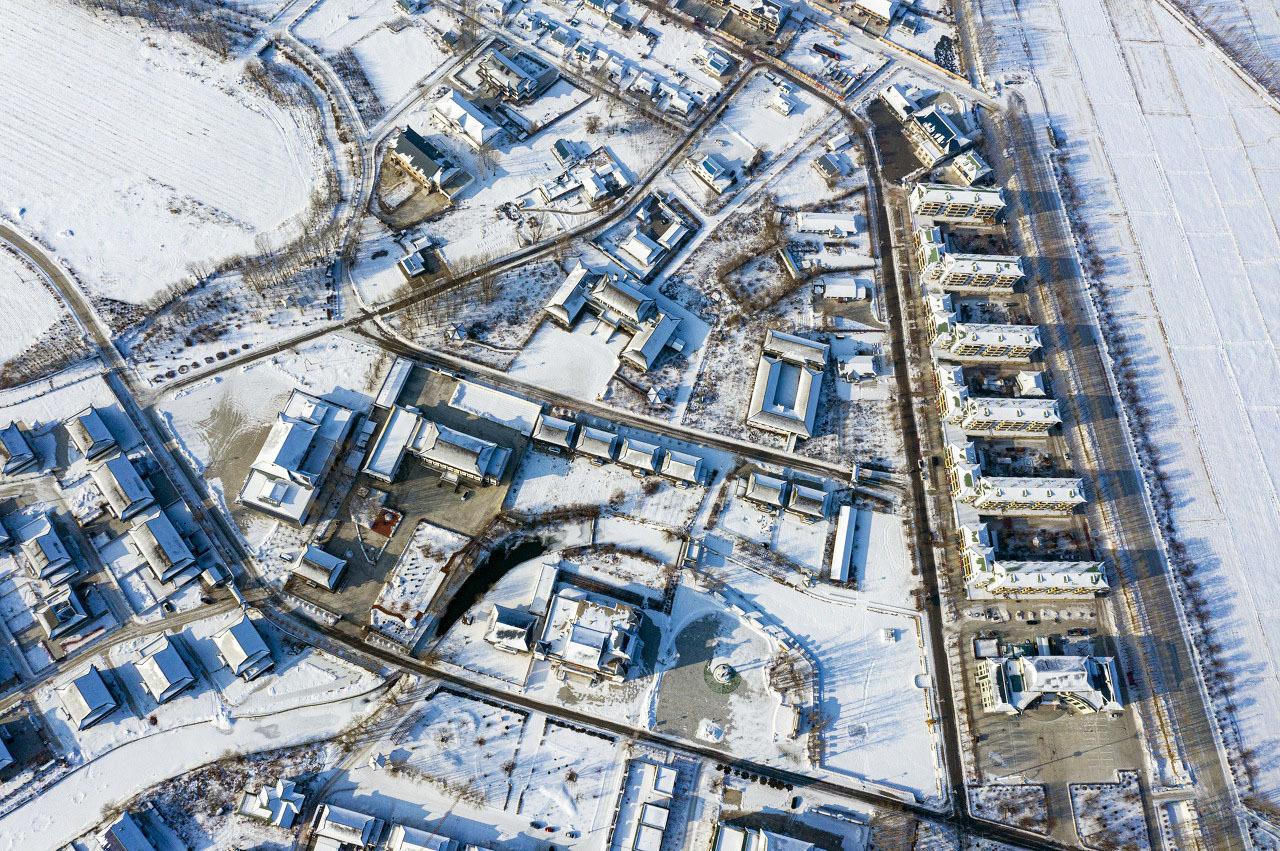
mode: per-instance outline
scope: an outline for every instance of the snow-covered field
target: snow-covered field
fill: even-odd
[[[0,184],[1,212],[66,259],[97,294],[139,304],[189,275],[190,266],[210,263],[253,248],[256,235],[280,229],[305,208],[327,153],[318,148],[306,111],[282,109],[245,81],[240,63],[224,64],[186,40],[108,14],[97,18],[66,0],[10,0],[0,5],[0,75],[6,80],[5,120],[0,123]]]
[[[1008,55],[1023,56],[1014,25],[1026,27],[1033,68],[1069,155],[1068,167],[1088,206],[1082,212],[1099,255],[1107,259],[1103,282],[1128,347],[1141,365],[1136,379],[1153,423],[1150,437],[1174,494],[1173,520],[1199,582],[1210,591],[1213,640],[1226,648],[1235,679],[1236,722],[1258,758],[1257,790],[1274,801],[1280,794],[1279,742],[1280,712],[1280,575],[1273,554],[1280,535],[1280,459],[1273,450],[1280,440],[1280,298],[1280,153],[1275,144],[1277,113],[1160,6],[1080,0],[1068,10],[1049,2],[987,3],[987,15],[1000,22]]]
[[[23,260],[7,251],[0,250],[0,316],[21,319],[8,324],[6,332],[0,340],[0,364],[19,354],[35,341],[63,315],[63,307],[39,272],[29,267]]]

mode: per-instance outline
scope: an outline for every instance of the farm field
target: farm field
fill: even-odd
[[[107,14],[96,16],[65,0],[11,0],[0,5],[0,70],[6,81],[6,113],[24,117],[0,128],[0,159],[8,165],[0,174],[0,213],[64,258],[95,294],[138,305],[201,268],[253,248],[258,234],[287,230],[290,220],[305,209],[328,152],[320,148],[306,110],[281,108],[245,79],[243,63],[223,63],[186,40]],[[53,77],[61,81],[55,96],[46,82]]]
[[[1132,352],[1165,479],[1173,493],[1172,521],[1201,586],[1210,589],[1210,632],[1236,676],[1234,722],[1245,747],[1256,754],[1256,789],[1273,802],[1280,799],[1280,712],[1280,614],[1272,543],[1280,536],[1280,461],[1271,449],[1280,437],[1280,361],[1276,345],[1280,335],[1280,159],[1273,142],[1278,117],[1274,109],[1162,7],[1084,0],[1068,14],[1049,2],[988,3],[985,10],[1007,48],[1024,27],[1036,77],[1064,145],[1070,177],[1087,201],[1081,216],[1105,268],[1102,278],[1125,348]]]

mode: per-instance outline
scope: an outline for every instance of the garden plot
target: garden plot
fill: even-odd
[[[431,622],[426,611],[447,578],[447,568],[451,560],[471,539],[421,520],[411,539],[379,593],[370,612],[370,627],[388,636],[393,640],[410,648],[415,646]]]
[[[727,532],[767,548],[797,566],[816,574],[825,571],[827,562],[827,543],[833,524],[827,520],[810,523],[784,512],[766,512],[734,492],[727,502],[719,519],[719,527]]]
[[[1065,168],[1078,200],[1079,231],[1098,259],[1099,287],[1107,298],[1109,344],[1122,348],[1139,367],[1128,370],[1145,416],[1142,428],[1170,497],[1169,519],[1201,586],[1212,589],[1204,620],[1215,644],[1227,648],[1231,668],[1252,673],[1235,679],[1220,709],[1229,704],[1245,750],[1259,754],[1252,789],[1274,804],[1280,797],[1280,760],[1275,759],[1280,718],[1280,577],[1273,554],[1280,532],[1280,461],[1272,449],[1280,439],[1277,283],[1280,278],[1280,153],[1274,143],[1276,111],[1159,6],[1122,7],[1099,0],[1084,0],[1068,14],[1050,2],[985,3],[1002,44],[1001,72],[1026,72],[1021,33],[1025,29],[1031,64],[1066,147]]]
[[[431,115],[435,99],[426,100],[404,116],[404,122],[433,138],[459,166],[475,177],[475,181],[455,198],[453,207],[418,230],[439,237],[445,262],[456,273],[583,224],[583,216],[521,209],[545,206],[535,189],[563,171],[551,150],[559,137],[579,142],[591,149],[606,145],[633,179],[647,172],[677,139],[677,133],[609,100],[596,98],[556,123],[553,132],[538,133],[521,141],[478,152],[461,140],[434,130]],[[442,86],[432,96],[444,91]]]
[[[613,333],[610,328],[586,315],[571,331],[550,322],[542,322],[511,365],[511,375],[519,380],[588,401],[599,401],[606,396],[619,363],[618,358],[628,339],[626,335]]]
[[[606,847],[621,770],[617,742],[575,731],[537,714],[531,715],[441,690],[427,699],[421,712],[377,744],[372,758],[342,772],[327,801],[482,847],[532,851],[546,847],[548,825],[555,827],[556,846],[571,849],[598,849]]]
[[[535,16],[543,15],[575,33],[580,41],[590,44],[628,67],[634,74],[645,73],[657,80],[678,87],[695,95],[705,103],[719,93],[723,84],[712,77],[696,58],[706,39],[686,26],[671,23],[662,17],[651,14],[644,7],[632,8],[625,2],[620,10],[635,20],[644,16],[644,27],[658,34],[657,40],[651,44],[646,37],[635,30],[625,33],[609,26],[607,18],[581,4],[572,15],[567,15],[565,7],[545,0],[535,0],[524,8],[521,23],[531,26]],[[536,46],[558,58],[562,55],[563,48],[547,36],[539,33],[536,39]]]
[[[0,365],[20,354],[47,333],[51,327],[68,314],[41,273],[31,267],[20,257],[0,248],[0,315],[10,318],[4,338],[0,340]]]
[[[581,731],[544,718],[540,736],[534,740],[532,728],[522,745],[521,754],[513,780],[516,788],[513,810],[533,822],[542,822],[598,840],[607,836],[612,825],[613,803],[620,782],[619,747],[614,739]]]
[[[1071,784],[1070,795],[1077,833],[1084,847],[1095,849],[1113,848],[1150,849],[1150,844],[1138,775],[1136,771],[1118,771],[1116,784]]]
[[[1048,808],[1045,786],[1037,784],[993,784],[981,785],[971,784],[966,789],[971,810],[976,817],[997,823],[1013,825],[1038,833],[1047,833],[1048,821]]]
[[[71,264],[94,294],[138,305],[159,296],[200,268],[253,249],[258,234],[290,230],[290,222],[304,211],[328,155],[306,110],[282,108],[244,79],[242,65],[221,63],[186,39],[112,15],[94,16],[66,0],[15,0],[0,5],[0,65],[10,90],[9,113],[25,117],[0,129],[0,160],[13,165],[0,174],[3,213]],[[50,80],[58,81],[65,96],[50,97]]]
[[[439,691],[427,700],[424,707],[407,728],[400,729],[389,744],[386,760],[411,777],[433,784],[475,805],[503,811],[510,805],[513,782],[512,775],[527,717],[521,712],[445,691]]]
[[[381,382],[383,370],[391,357],[373,347],[340,335],[330,335],[315,342],[249,363],[231,371],[181,389],[157,402],[157,407],[184,456],[224,502],[228,488],[233,500],[268,432],[289,394],[296,389],[363,411],[368,409]]]
[[[808,26],[798,33],[782,57],[789,65],[838,92],[844,93],[863,86],[891,61],[886,55],[863,48],[846,39],[838,38],[826,27]],[[813,50],[820,45],[825,49],[839,54],[842,58],[836,61]]]

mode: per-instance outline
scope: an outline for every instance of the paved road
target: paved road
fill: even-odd
[[[1000,144],[1017,148],[1019,163],[1013,186],[1028,215],[1026,233],[1020,233],[1022,254],[1030,259],[1038,286],[1029,288],[1033,310],[1041,317],[1047,334],[1046,356],[1055,375],[1068,380],[1070,392],[1064,394],[1064,433],[1075,460],[1091,474],[1095,495],[1089,506],[1091,527],[1104,533],[1109,559],[1121,587],[1111,596],[1125,665],[1140,683],[1135,698],[1157,759],[1169,763],[1183,762],[1194,781],[1202,834],[1215,837],[1215,848],[1247,848],[1239,820],[1238,800],[1218,742],[1218,735],[1180,615],[1180,607],[1146,489],[1105,362],[1104,343],[1088,298],[1055,177],[1040,146],[1044,133],[1036,133],[1017,100]]]
[[[312,636],[317,644],[354,660],[364,657],[400,671],[413,673],[442,682],[454,691],[511,705],[583,727],[666,748],[684,755],[693,756],[740,771],[754,778],[788,784],[798,790],[815,789],[860,804],[910,814],[923,820],[955,825],[972,836],[1032,849],[1065,849],[1069,847],[1011,827],[995,825],[962,816],[943,814],[892,795],[863,788],[854,781],[844,783],[829,779],[819,779],[797,772],[733,757],[710,745],[669,736],[559,704],[547,704],[527,695],[485,685],[473,679],[411,657],[357,641],[339,633],[327,631],[317,636],[313,627],[290,616],[281,604],[263,610],[278,627],[295,635]]]

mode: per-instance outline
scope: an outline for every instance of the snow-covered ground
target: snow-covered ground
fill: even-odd
[[[211,636],[241,616],[238,610],[193,623],[183,634],[184,656],[198,661],[196,685],[159,707],[143,688],[133,664],[159,636],[136,638],[115,647],[96,663],[120,699],[122,706],[87,731],[73,731],[63,713],[56,688],[88,669],[82,664],[37,692],[34,699],[49,729],[72,754],[71,766],[23,805],[0,819],[0,849],[11,851],[61,846],[99,821],[102,811],[165,779],[231,753],[246,753],[335,736],[378,705],[364,698],[381,684],[381,678],[313,649],[291,648],[269,628],[263,630],[278,667],[249,685],[232,676],[217,657]]]
[[[190,268],[253,249],[256,235],[284,228],[305,206],[328,153],[316,145],[316,134],[305,111],[283,109],[246,83],[241,63],[223,63],[185,39],[111,15],[95,16],[67,0],[11,0],[0,5],[0,73],[6,81],[6,121],[0,123],[0,184],[1,212],[66,259],[97,294],[139,304],[188,276]]]
[[[21,319],[8,323],[7,331],[0,340],[0,364],[17,355],[38,339],[64,314],[63,306],[40,273],[28,266],[24,260],[4,250],[0,250],[0,316]]]
[[[1149,413],[1150,437],[1173,494],[1172,518],[1199,582],[1210,591],[1213,641],[1226,648],[1235,677],[1233,702],[1245,745],[1258,753],[1256,789],[1274,801],[1280,794],[1280,663],[1280,572],[1273,556],[1280,533],[1280,459],[1273,450],[1280,440],[1280,300],[1280,152],[1275,144],[1277,113],[1158,4],[1120,4],[1102,0],[1080,0],[1069,9],[1040,0],[1018,4],[986,2],[987,16],[998,23],[1007,71],[1021,70],[1024,46],[1014,27],[1026,27],[1033,73],[1050,105],[1054,126],[1067,150],[1067,166],[1086,206],[1080,211],[1098,255],[1106,259],[1102,280],[1126,348],[1136,357],[1138,388]]]
[[[297,389],[358,410],[367,410],[381,382],[383,370],[391,357],[370,345],[339,335],[331,335],[309,344],[262,359],[182,389],[158,401],[157,407],[187,460],[204,475],[215,493],[223,494],[224,485],[237,489],[242,482],[223,482],[220,476],[238,469],[241,476],[247,474],[247,465],[256,455],[266,431],[292,390]]]

